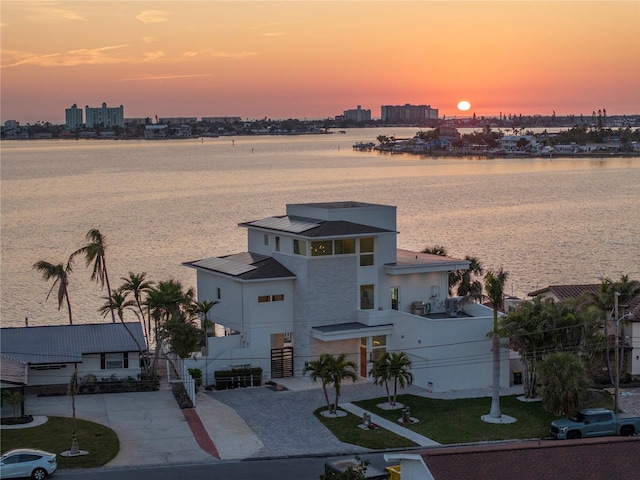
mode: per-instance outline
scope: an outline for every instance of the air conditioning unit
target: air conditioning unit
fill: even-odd
[[[458,297],[453,297],[451,298],[446,298],[445,301],[445,306],[446,314],[450,317],[457,317],[457,314],[459,306],[460,298]]]

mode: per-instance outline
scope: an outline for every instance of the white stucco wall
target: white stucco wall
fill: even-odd
[[[117,379],[130,377],[137,379],[140,372],[140,361],[138,352],[128,352],[128,368],[112,369],[101,369],[100,354],[91,354],[83,355],[83,361],[77,364],[78,374],[78,380],[82,379],[85,375],[90,374],[95,375],[98,381],[109,378],[114,374]],[[28,386],[43,385],[51,385],[68,384],[74,370],[74,364],[59,364],[60,369],[39,370],[31,366],[29,367],[28,378]]]

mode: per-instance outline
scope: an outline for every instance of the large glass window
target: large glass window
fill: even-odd
[[[321,256],[332,255],[332,249],[333,243],[330,239],[326,241],[311,241],[311,256]]]
[[[372,336],[372,361],[376,361],[383,357],[386,352],[386,336],[382,335],[383,336]]]
[[[397,287],[392,287],[391,290],[391,307],[394,311],[399,309],[399,288]]]
[[[307,245],[307,241],[303,240],[294,239],[294,254],[296,254],[306,256],[307,252],[306,251]]]
[[[374,264],[374,238],[360,238],[360,266],[369,266]]]
[[[335,255],[345,254],[355,254],[355,239],[342,239],[340,240],[335,240],[334,243]]]
[[[361,285],[360,288],[360,308],[364,310],[365,309],[374,309],[374,285]]]

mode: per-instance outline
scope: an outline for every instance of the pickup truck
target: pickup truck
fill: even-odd
[[[581,410],[576,414],[568,418],[556,420],[551,423],[549,432],[551,436],[560,439],[575,439],[585,437],[607,436],[611,435],[630,436],[640,432],[640,417],[622,413],[617,415],[611,410],[602,408]]]

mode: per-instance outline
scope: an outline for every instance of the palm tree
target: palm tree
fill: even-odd
[[[482,284],[479,279],[484,273],[484,268],[481,261],[476,257],[467,255],[465,258],[470,264],[468,269],[455,272],[457,275],[456,281],[457,289],[457,295],[461,296],[473,301],[478,301],[482,299]]]
[[[58,308],[60,311],[62,303],[66,300],[68,311],[70,325],[73,325],[71,307],[68,292],[69,275],[72,271],[72,257],[70,257],[65,267],[62,263],[55,265],[45,261],[36,262],[33,266],[33,268],[41,272],[44,280],[47,281],[53,279],[53,284],[47,296],[45,301],[48,299],[56,285],[58,285],[58,291],[57,295],[58,303]]]
[[[408,356],[405,352],[394,352],[389,355],[388,366],[389,364],[389,374],[394,386],[391,405],[395,407],[396,403],[398,384],[402,389],[407,385],[411,385],[413,381],[412,373],[408,371],[411,367],[412,363]]]
[[[446,246],[439,245],[435,245],[431,247],[425,247],[425,248],[421,250],[421,253],[431,254],[435,255],[444,256],[448,256],[448,251],[446,247]]]
[[[112,294],[108,277],[105,252],[106,252],[106,237],[101,234],[99,230],[95,229],[91,229],[86,235],[86,239],[89,243],[74,252],[71,257],[81,254],[85,255],[85,259],[87,267],[93,263],[93,271],[90,279],[99,282],[103,289],[106,283],[108,296],[110,298]],[[115,323],[115,313],[111,311],[112,322]]]
[[[169,332],[164,327],[168,322],[184,313],[194,311],[193,305],[194,303],[195,292],[192,288],[184,291],[181,283],[176,280],[172,279],[167,281],[161,281],[154,287],[148,291],[146,304],[149,312],[149,318],[154,321],[155,343],[155,352],[152,367],[152,373],[155,373],[163,340]]]
[[[348,361],[345,354],[341,354],[336,357],[332,357],[332,360],[329,365],[330,378],[334,386],[335,394],[335,401],[333,405],[333,409],[331,413],[335,415],[337,412],[337,407],[339,398],[341,391],[341,384],[343,380],[350,379],[354,382],[358,381],[357,370],[357,365],[352,361]]]
[[[75,396],[77,392],[77,377],[78,379],[77,363],[68,385],[68,393],[71,397],[72,401],[72,442],[71,447],[68,453],[71,456],[76,456],[80,454],[80,452],[77,440],[76,417]]]
[[[384,385],[386,390],[389,405],[395,407],[396,405],[398,383],[402,389],[406,385],[412,384],[413,376],[408,370],[411,366],[411,362],[405,352],[394,352],[392,353],[386,352],[381,358],[375,362],[369,374],[374,380],[374,384],[379,385]],[[393,392],[391,396],[389,385],[390,381],[394,385]]]
[[[327,406],[330,413],[332,412],[332,408],[327,391],[327,387],[332,381],[329,371],[330,371],[330,365],[333,361],[332,355],[326,353],[321,355],[315,360],[311,361],[306,364],[303,374],[306,375],[309,371],[312,382],[321,381],[321,382],[324,395]]]
[[[523,378],[525,398],[535,398],[537,394],[537,365],[545,351],[545,330],[543,322],[543,301],[537,297],[530,301],[524,302],[517,308],[502,318],[500,335],[509,338],[509,347],[521,355],[523,370]]]
[[[130,300],[126,300],[126,294],[122,292],[122,290],[118,289],[113,292],[110,298],[104,297],[105,303],[97,310],[105,317],[110,313],[117,312],[118,318],[129,335],[134,341],[137,347],[141,360],[146,357],[144,353],[145,349],[141,346],[138,340],[124,321],[124,310],[131,309],[135,306],[135,302]],[[147,371],[148,367],[146,360],[144,370]]]
[[[209,311],[219,302],[218,300],[212,301],[204,300],[196,303],[196,312],[203,315],[202,325],[202,329],[204,334],[204,345],[207,350],[207,357],[208,355],[208,335],[207,331],[210,323],[208,316]]]
[[[540,373],[543,378],[542,397],[545,408],[556,415],[570,414],[579,408],[587,388],[588,381],[586,375],[586,370],[581,360],[576,354],[569,352],[558,352],[548,355],[539,366]]]
[[[504,285],[508,277],[508,273],[501,268],[496,272],[489,270],[485,276],[485,288],[489,299],[493,308],[493,330],[492,334],[493,344],[492,348],[493,356],[493,388],[491,409],[489,416],[492,418],[501,418],[500,403],[500,339],[498,323],[498,310],[502,308],[504,293]]]
[[[373,365],[369,373],[373,380],[375,385],[384,385],[386,391],[387,399],[390,406],[392,401],[389,386],[389,363],[388,352],[385,352],[385,354],[373,363]]]
[[[128,293],[132,293],[138,310],[139,316],[142,322],[143,330],[148,345],[150,344],[151,330],[151,325],[150,318],[147,325],[143,308],[143,296],[149,292],[155,282],[146,280],[146,273],[144,272],[137,274],[130,271],[128,277],[120,277],[124,282],[120,288],[120,289],[125,295]]]

